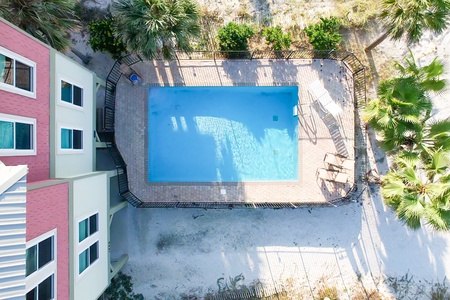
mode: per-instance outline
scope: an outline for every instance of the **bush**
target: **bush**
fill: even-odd
[[[112,278],[110,286],[106,289],[103,295],[104,299],[113,300],[144,300],[143,294],[136,294],[132,291],[133,285],[131,281],[131,276],[125,274],[120,272],[113,278]]]
[[[126,50],[126,46],[123,41],[117,38],[114,31],[113,24],[114,21],[112,17],[109,17],[105,19],[97,22],[93,22],[88,25],[88,28],[90,32],[90,37],[88,43],[94,51],[107,52],[112,55],[113,59],[119,59]]]
[[[238,24],[231,22],[218,30],[218,36],[219,46],[221,51],[248,51],[248,39],[253,37],[254,33],[252,29],[248,26],[244,24]]]
[[[269,27],[264,29],[262,33],[266,40],[266,44],[270,45],[272,49],[276,51],[285,50],[289,49],[289,48],[291,44],[291,38],[289,34],[284,34],[280,26],[275,26],[277,27]]]
[[[74,9],[75,14],[79,19],[81,23],[84,27],[86,27],[91,23],[100,21],[108,17],[109,13],[108,12],[108,7],[107,9],[103,9],[99,7],[95,6],[92,7],[86,4],[86,1],[79,1],[81,2],[76,1]]]
[[[325,18],[321,18],[319,23],[313,25],[309,25],[305,30],[311,44],[315,50],[335,50],[342,39],[342,35],[338,32],[340,25],[340,21],[337,17]]]

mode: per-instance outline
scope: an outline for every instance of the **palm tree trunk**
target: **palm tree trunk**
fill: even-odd
[[[79,58],[80,58],[82,62],[86,65],[89,63],[92,57],[87,55],[85,55],[83,54],[72,46],[70,47],[70,51],[74,54]]]
[[[385,32],[378,38],[368,46],[365,49],[366,52],[370,51],[377,46],[382,42],[388,37],[388,33],[386,32]]]

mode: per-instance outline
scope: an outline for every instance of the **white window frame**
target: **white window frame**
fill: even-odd
[[[37,138],[36,119],[32,118],[25,117],[0,113],[0,120],[10,122],[17,122],[24,123],[32,125],[32,139],[33,137],[32,146],[33,149],[28,150],[22,149],[24,150],[14,149],[0,149],[0,156],[26,156],[37,155]]]
[[[17,94],[31,98],[36,99],[36,63],[33,61],[24,57],[5,48],[0,46],[0,52],[1,54],[18,61],[32,68],[31,77],[32,75],[31,84],[31,91],[27,91],[6,83],[0,82],[0,89],[13,93]]]
[[[81,84],[76,81],[61,75],[57,76],[57,81],[58,79],[56,86],[58,87],[57,94],[58,98],[57,104],[72,109],[83,111],[85,106],[85,89],[82,84]],[[67,83],[71,84],[72,86],[76,86],[82,89],[82,106],[80,106],[62,100],[61,87],[62,89],[62,81],[64,81]]]
[[[86,144],[85,139],[86,133],[84,129],[78,126],[67,124],[60,123],[62,124],[58,124],[57,129],[58,127],[57,136],[57,153],[60,154],[77,154],[84,153],[84,149]],[[78,130],[82,132],[82,149],[66,149],[61,147],[61,129],[76,130]]]
[[[75,231],[77,244],[76,248],[75,257],[75,264],[74,269],[76,276],[77,280],[81,279],[84,275],[88,273],[91,268],[97,264],[101,257],[100,247],[101,249],[100,240],[100,221],[101,217],[100,212],[97,211],[86,214],[81,217],[77,219],[75,225],[76,229]],[[80,242],[78,242],[79,238],[79,223],[83,221],[87,218],[89,218],[97,213],[97,231],[91,235],[90,235]],[[79,269],[79,255],[86,250],[90,251],[89,250],[90,247],[97,242],[98,244],[98,258],[83,271],[80,274]]]
[[[53,236],[53,260],[41,268],[33,272],[33,273],[26,277],[25,283],[26,287],[26,294],[33,289],[50,276],[53,275],[53,293],[54,297],[53,299],[57,300],[57,230],[56,228],[43,234],[36,238],[31,240],[26,243],[26,247],[27,249],[36,245],[48,238]]]

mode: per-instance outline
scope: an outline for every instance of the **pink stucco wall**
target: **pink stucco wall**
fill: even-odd
[[[9,156],[0,157],[0,160],[7,165],[27,164],[29,168],[28,182],[49,179],[49,143],[50,119],[49,115],[50,107],[50,52],[49,48],[36,41],[20,31],[16,30],[0,20],[0,46],[25,57],[35,62],[37,67],[36,74],[37,97],[34,99],[2,90],[0,90],[0,113],[35,118],[37,123],[37,155],[33,156]]]
[[[64,183],[27,191],[26,215],[27,242],[53,229],[57,228],[57,295],[58,299],[69,299],[69,214],[68,183]]]

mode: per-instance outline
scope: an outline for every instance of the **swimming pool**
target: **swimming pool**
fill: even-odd
[[[148,108],[148,181],[153,182],[236,182],[259,181],[294,181],[298,179],[298,146],[297,131],[298,119],[293,114],[293,108],[298,102],[298,87],[291,86],[287,87],[149,87]]]

